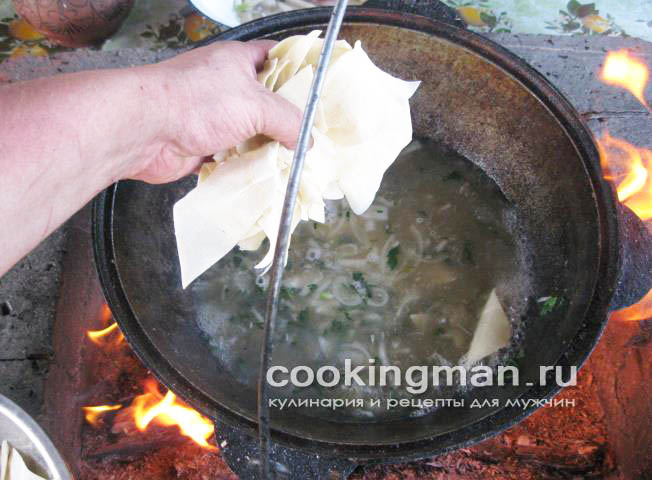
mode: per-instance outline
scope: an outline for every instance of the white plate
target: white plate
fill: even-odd
[[[194,7],[205,16],[214,21],[230,27],[234,27],[240,25],[241,21],[234,8],[233,0],[190,0]]]
[[[72,477],[58,451],[41,428],[28,414],[6,397],[0,394],[0,440],[7,440],[11,446],[18,450],[29,468],[35,473],[53,480],[72,480]]]

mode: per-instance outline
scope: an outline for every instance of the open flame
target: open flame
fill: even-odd
[[[215,449],[216,447],[208,443],[214,432],[214,423],[177,399],[175,394],[169,389],[165,395],[160,394],[156,381],[149,378],[145,383],[145,393],[136,397],[132,403],[133,414],[136,427],[141,431],[145,431],[151,423],[163,426],[178,426],[181,433],[190,438],[196,443],[204,448]]]
[[[123,406],[118,404],[118,405],[87,406],[82,408],[85,413],[85,418],[87,422],[95,427],[99,425],[100,416],[105,412],[119,410]]]
[[[169,426],[177,426],[181,434],[191,439],[203,448],[214,450],[218,448],[208,442],[214,432],[214,423],[180,400],[169,390],[164,394],[160,393],[157,381],[150,377],[144,384],[144,393],[135,397],[128,408],[121,405],[109,405],[87,406],[82,407],[87,422],[95,427],[99,426],[102,415],[108,412],[120,410],[119,415],[126,415],[139,431],[145,432],[150,425]],[[102,325],[109,325],[101,330],[87,331],[87,336],[97,345],[106,348],[116,346],[124,343],[124,337],[113,319],[112,314],[108,306],[104,304],[101,314]],[[113,331],[119,332],[114,342],[107,340]]]
[[[145,381],[145,393],[135,397],[130,406],[121,411],[121,415],[127,415],[139,431],[144,432],[152,425],[157,425],[167,427],[174,426],[178,427],[181,434],[191,439],[197,444],[206,449],[214,450],[218,448],[208,442],[214,433],[214,426],[213,422],[179,400],[173,392],[169,390],[164,394],[160,392],[157,382],[152,378]],[[93,426],[98,428],[100,416],[107,412],[122,409],[122,405],[103,405],[99,406],[87,406],[83,408],[87,422]]]
[[[115,346],[122,344],[124,341],[124,336],[118,327],[117,323],[114,320],[112,323],[112,314],[107,304],[103,304],[101,312],[101,320],[103,325],[110,324],[106,327],[99,330],[91,330],[87,331],[88,338],[96,344],[101,346],[111,344]],[[118,332],[113,342],[108,342],[109,334],[114,331]]]
[[[652,179],[648,173],[649,169],[652,165],[652,150],[637,147],[621,139],[613,137],[606,131],[597,143],[600,153],[601,164],[605,178],[614,182],[619,200],[631,209],[642,220],[652,219]]]
[[[649,77],[649,72],[647,66],[639,60],[633,57],[625,50],[619,50],[621,51],[609,52],[599,73],[599,77],[604,83],[626,89],[640,101],[646,108],[651,109],[644,97],[645,90]]]
[[[613,137],[606,131],[598,141],[601,164],[605,178],[615,183],[619,201],[627,206],[640,218],[645,221],[652,219],[652,179],[649,174],[652,163],[652,150],[638,147],[622,139]],[[605,83],[624,88],[634,95],[646,108],[651,109],[643,96],[649,79],[649,71],[647,66],[639,60],[631,57],[626,50],[608,53],[598,77]],[[650,290],[642,300],[631,306],[612,313],[611,320],[619,320],[639,321],[652,318],[652,290]]]

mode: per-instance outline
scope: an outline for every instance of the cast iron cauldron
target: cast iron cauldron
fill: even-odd
[[[593,138],[571,105],[535,70],[499,46],[461,28],[449,10],[430,2],[412,7],[413,11],[436,15],[439,20],[409,13],[362,7],[349,9],[341,35],[350,41],[361,39],[374,62],[403,79],[419,79],[423,82],[412,101],[415,137],[432,139],[464,155],[490,176],[517,210],[528,239],[535,298],[553,294],[564,295],[564,307],[545,319],[525,317],[521,379],[538,379],[539,365],[580,366],[598,340],[610,310],[634,303],[650,288],[650,241],[640,221],[618,204],[611,185],[603,179]],[[131,347],[164,384],[206,415],[216,420],[218,444],[227,440],[222,452],[233,469],[245,479],[256,476],[256,391],[246,389],[218,363],[196,325],[197,298],[181,288],[172,220],[172,205],[196,183],[190,178],[168,185],[154,186],[136,182],[119,182],[97,197],[94,210],[94,242],[97,266],[108,302]],[[467,394],[464,408],[442,408],[422,417],[366,423],[341,423],[322,418],[306,417],[292,410],[275,411],[272,420],[273,454],[281,470],[290,478],[315,478],[348,474],[357,464],[375,462],[400,462],[429,456],[484,440],[521,420],[536,408],[504,407],[505,399],[548,399],[560,390],[550,378],[546,386],[493,387],[477,388]],[[215,40],[277,39],[326,27],[330,9],[313,9],[267,17],[228,31]],[[469,408],[473,399],[500,399],[499,407]]]

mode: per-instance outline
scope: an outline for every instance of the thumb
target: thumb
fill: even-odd
[[[300,129],[302,117],[302,113],[300,109],[290,102],[281,96],[266,89],[262,88],[258,108],[258,112],[257,133],[266,135],[278,141],[288,148],[294,150],[296,146]]]

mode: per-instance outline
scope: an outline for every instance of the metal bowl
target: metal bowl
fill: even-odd
[[[51,441],[43,430],[24,410],[7,398],[0,394],[0,441],[7,440],[11,446],[18,450],[29,468],[35,473],[51,480],[72,480],[72,477],[64,461]]]

